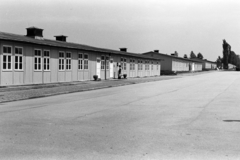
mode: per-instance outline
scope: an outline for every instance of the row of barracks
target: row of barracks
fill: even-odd
[[[201,71],[203,68],[203,63],[192,59],[187,59],[159,53],[158,50],[141,54],[127,52],[127,48],[121,48],[118,50],[105,49],[81,44],[67,42],[67,36],[61,35],[55,36],[55,40],[47,39],[43,37],[43,29],[35,27],[28,27],[26,35],[20,35],[2,32],[0,32],[0,60],[1,64],[0,67],[0,86],[49,83],[67,82],[93,80],[93,75],[98,75],[98,78],[107,79],[118,78],[119,69],[121,68],[121,74],[127,74],[127,77],[135,77],[158,76],[165,70],[182,72],[180,71]]]
[[[200,61],[193,59],[184,58],[173,56],[175,55],[169,55],[161,53],[160,54],[158,50],[153,50],[155,51],[152,51],[144,53],[142,54],[153,58],[157,58],[161,59],[161,71],[163,72],[167,71],[182,72],[187,72],[189,71],[194,72],[198,72],[203,70],[203,63]]]
[[[105,49],[84,45],[66,42],[67,37],[63,35],[55,36],[55,40],[47,39],[43,37],[43,29],[32,27],[27,28],[27,35],[18,35],[4,32],[0,32],[0,45],[1,49],[0,56],[0,86],[15,85],[34,84],[63,82],[80,81],[93,80],[93,75],[98,75],[98,78],[104,79],[117,78],[119,69],[121,67],[121,74],[127,74],[127,77],[136,77],[155,76],[160,75],[161,66],[160,63],[160,59],[148,57],[144,55],[127,52],[127,48],[120,48],[120,51]]]

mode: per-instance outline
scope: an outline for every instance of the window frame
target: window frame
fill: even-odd
[[[61,71],[65,71],[65,52],[63,51],[59,51],[58,54],[58,70]],[[63,53],[63,57],[61,56],[60,58],[60,53]]]
[[[43,70],[46,71],[50,71],[50,50],[43,50]],[[45,52],[48,52],[49,54],[47,57],[45,54]],[[45,67],[46,65],[46,69]]]
[[[85,54],[81,53],[78,53],[78,70],[83,70],[84,66],[83,65],[83,55]],[[79,55],[81,55],[81,59],[80,56]]]
[[[101,55],[101,68],[100,66],[101,70],[105,70],[105,55]]]
[[[2,67],[3,71],[11,71],[13,69],[12,65],[13,61],[12,57],[14,56],[12,55],[13,53],[12,49],[13,47],[9,45],[3,45],[2,48],[3,58],[2,63],[3,63]],[[4,53],[4,47],[12,48],[11,49],[11,53]],[[4,58],[6,55],[6,60],[5,65],[6,63],[6,68],[4,68]],[[9,60],[9,56],[10,58],[10,63]],[[9,66],[9,62],[10,64],[10,69]],[[8,52],[8,49],[7,50]]]
[[[83,69],[85,70],[89,70],[89,54],[88,53],[84,53],[83,56],[84,60],[83,58]],[[87,55],[87,59],[85,59],[85,55]],[[87,63],[86,64],[86,62],[87,62]],[[87,67],[86,68],[86,66],[87,66]]]
[[[72,70],[72,53],[67,51],[65,57],[66,60],[64,61],[66,61],[65,66],[65,68],[67,71]],[[67,55],[70,54],[70,57]]]
[[[23,71],[23,47],[17,46],[15,46],[14,49],[14,70],[19,71]],[[21,49],[22,54],[21,52],[21,54],[17,53],[16,54],[16,49]],[[18,60],[17,65],[18,66],[16,69],[16,56]],[[20,60],[21,58],[21,62],[20,64]]]
[[[124,63],[123,70],[125,70],[126,72],[127,68],[127,58],[124,58],[124,62],[123,65]]]
[[[106,55],[105,58],[106,62],[105,60],[106,64],[106,70],[109,70],[110,68],[110,62],[109,64],[110,60],[110,56]]]
[[[34,51],[34,71],[42,71],[42,49],[35,48]],[[35,55],[36,51],[40,51],[40,55],[36,55],[36,53]],[[35,60],[37,59],[37,64],[36,62]],[[37,65],[37,69],[36,70],[36,65]],[[40,59],[40,64],[39,62]],[[40,69],[39,67],[40,65]]]
[[[132,69],[132,59],[129,59],[130,67],[130,72]]]
[[[135,59],[132,59],[132,70],[135,70]]]

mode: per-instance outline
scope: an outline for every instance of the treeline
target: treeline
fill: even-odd
[[[191,59],[197,59],[195,58],[202,59],[202,61],[204,57],[203,56],[200,52],[196,55],[192,50],[189,57]],[[187,54],[184,54],[183,58],[188,58]]]
[[[235,52],[231,50],[231,46],[225,41],[227,40],[223,40],[223,56],[222,58],[219,56],[216,61],[217,62],[217,66],[219,67],[223,67],[224,69],[228,69],[228,64],[231,64],[237,67],[238,69],[240,65],[240,56],[235,53]]]

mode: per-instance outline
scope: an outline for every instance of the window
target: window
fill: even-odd
[[[151,70],[153,70],[153,62],[152,60]]]
[[[88,69],[88,54],[84,54],[84,69]]]
[[[130,59],[130,70],[135,70],[135,60],[134,59]]]
[[[138,63],[138,70],[143,70],[143,63],[142,65],[143,61],[141,60],[139,60]]]
[[[145,61],[145,70],[149,70],[149,61]]]
[[[78,55],[78,69],[82,70],[83,68],[83,55],[84,54],[80,53]]]
[[[140,70],[140,60],[138,60],[138,70]]]
[[[64,70],[64,61],[65,55],[64,57],[64,52],[59,52],[59,70]]]
[[[42,54],[41,51],[42,53],[42,51],[38,49],[35,49],[34,64],[34,70],[39,71],[41,70],[42,63],[41,60],[42,56],[41,58]]]
[[[127,62],[126,58],[121,58],[121,66],[123,70],[126,70],[126,60]]]
[[[135,70],[135,60],[132,60],[132,70]]]
[[[125,57],[124,60],[123,70],[126,70],[127,69],[126,65],[127,67],[127,62],[126,64],[127,61]]]
[[[132,70],[132,59],[130,59],[130,70]]]
[[[3,46],[3,70],[11,70],[12,68],[12,58],[11,60],[12,56],[12,47],[8,46]]]
[[[68,52],[66,54],[66,70],[71,70],[71,54],[72,53]]]
[[[121,56],[121,68],[123,68],[123,65],[124,61],[123,63],[124,60]]]
[[[45,50],[43,55],[44,55],[43,62],[44,68],[43,66],[44,71],[49,71],[50,69],[50,51]]]
[[[104,70],[105,68],[105,56],[101,56],[101,69]]]
[[[22,70],[23,68],[23,49],[20,47],[15,47],[15,65],[14,69],[17,70]]]
[[[110,57],[106,56],[106,68],[108,71],[109,67],[109,58]]]

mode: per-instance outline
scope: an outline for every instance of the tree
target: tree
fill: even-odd
[[[197,55],[197,58],[202,59],[203,59],[203,55],[199,52]]]
[[[191,51],[190,56],[190,58],[197,58],[193,51]]]
[[[227,43],[225,39],[224,38],[222,46],[223,48],[223,57],[222,61],[224,69],[228,69],[228,64],[229,60],[228,60],[231,49],[231,46]]]
[[[187,53],[186,55],[185,53],[183,58],[188,58]]]
[[[240,56],[238,55],[236,55],[236,65],[239,72],[240,64]]]
[[[230,54],[228,56],[228,63],[232,64],[236,66],[237,66],[238,62],[238,57],[234,51],[230,51]]]

